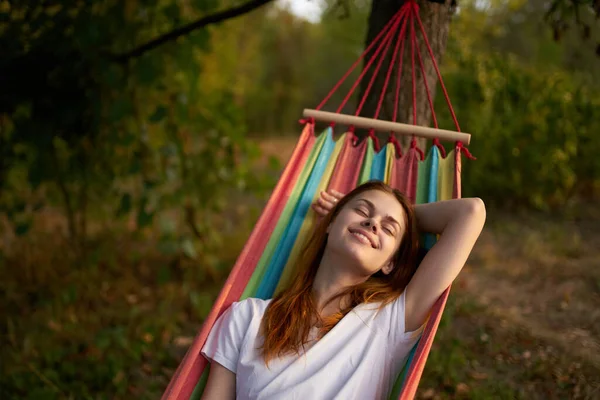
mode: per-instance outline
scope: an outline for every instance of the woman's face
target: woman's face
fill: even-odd
[[[391,261],[399,247],[406,228],[405,213],[399,201],[391,194],[377,190],[371,190],[357,195],[346,204],[339,212],[328,228],[329,235],[327,245],[328,250],[339,255],[343,259],[350,259],[359,269],[359,274],[369,276],[381,269],[383,273],[388,274],[393,268]]]

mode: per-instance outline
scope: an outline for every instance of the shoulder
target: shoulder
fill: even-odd
[[[230,310],[233,317],[238,318],[245,318],[262,317],[267,307],[270,303],[271,299],[266,300],[255,298],[246,298],[246,299],[232,303]]]
[[[375,313],[374,321],[378,328],[384,331],[386,331],[396,340],[402,340],[413,336],[418,330],[409,333],[406,329],[406,289],[397,297],[387,303],[377,303],[377,305],[381,307]]]

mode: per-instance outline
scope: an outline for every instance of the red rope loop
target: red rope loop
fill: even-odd
[[[446,151],[442,144],[440,142],[439,138],[434,138],[433,141],[433,145],[437,147],[441,154],[442,158],[446,158]]]
[[[379,140],[375,134],[375,130],[371,128],[368,132],[368,137],[369,137],[373,140],[375,151],[378,152],[380,151],[380,145]]]
[[[356,146],[358,142],[358,138],[353,131],[348,131],[348,134],[350,139],[353,146]]]
[[[313,117],[307,117],[309,118],[301,119],[300,118],[299,123],[304,125],[305,124],[309,124],[314,125],[315,123],[315,121]]]
[[[425,158],[423,150],[418,147],[417,144],[416,137],[415,139],[414,135],[411,141],[411,149],[415,149],[418,153],[420,157],[419,157],[422,162]]]
[[[393,132],[390,132],[389,139],[388,137],[388,142],[393,144],[395,148],[396,153],[398,156],[399,158],[402,154],[402,149],[400,144]]]
[[[476,160],[477,158],[473,156],[470,152],[467,147],[464,146],[462,142],[457,142],[456,147],[456,151],[460,153],[461,152],[463,152],[467,158],[471,159],[472,160]]]
[[[351,132],[349,133],[353,134],[355,133],[355,127],[354,125],[350,125],[349,127],[348,125],[347,132]]]

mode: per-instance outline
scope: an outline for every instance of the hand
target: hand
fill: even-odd
[[[320,196],[316,202],[312,206],[312,207],[319,217],[323,217],[329,213],[334,207],[337,203],[344,195],[336,190],[332,189],[326,192],[321,190]]]

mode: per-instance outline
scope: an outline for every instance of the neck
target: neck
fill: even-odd
[[[329,304],[324,308],[327,301],[337,294],[350,287],[362,283],[369,277],[359,276],[352,272],[352,268],[348,268],[349,261],[331,252],[326,249],[321,260],[313,285],[313,292],[316,302],[317,310],[328,310],[331,312],[322,312],[326,315],[340,310],[348,299],[342,298]]]

